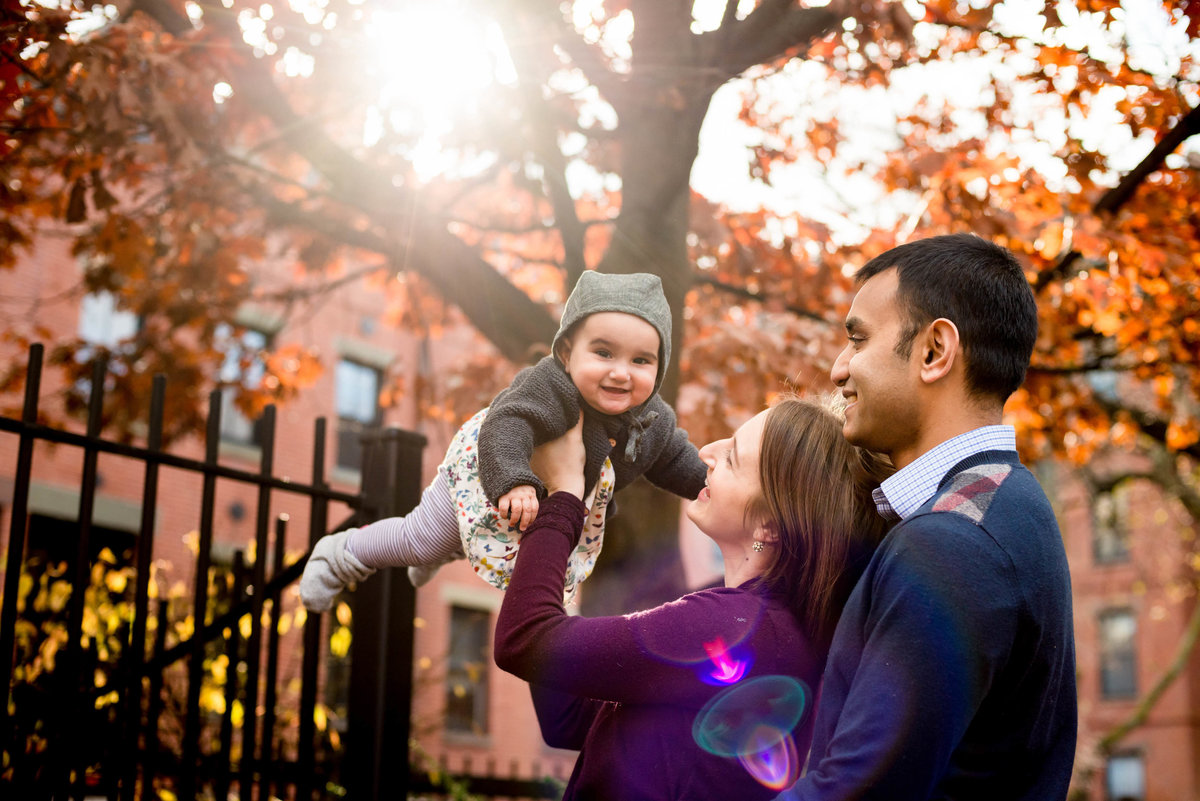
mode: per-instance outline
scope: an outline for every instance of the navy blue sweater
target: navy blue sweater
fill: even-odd
[[[1076,743],[1077,715],[1071,589],[1064,548],[1052,509],[1038,483],[1013,453],[991,451],[968,457],[949,471],[932,499],[889,532],[851,595],[836,629],[819,701],[808,774],[781,798],[827,801],[853,799],[961,799],[965,801],[1049,801],[1066,798]]]

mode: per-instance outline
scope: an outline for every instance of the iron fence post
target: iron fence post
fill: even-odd
[[[352,642],[347,742],[344,760],[345,781],[351,801],[395,801],[407,798],[409,786],[409,745],[414,646],[415,591],[402,567],[380,571],[352,595],[354,634]],[[406,514],[420,499],[422,454],[427,438],[414,432],[390,428],[364,435],[362,486],[365,518],[370,520]]]
[[[20,434],[14,477],[8,548],[2,606],[0,606],[0,749],[15,748],[16,740],[9,727],[9,700],[15,656],[15,632],[20,578],[26,539],[28,499],[31,481],[35,436],[23,427]],[[29,351],[23,410],[21,421],[24,426],[34,426],[37,421],[39,396],[44,349],[42,344],[34,344]]]

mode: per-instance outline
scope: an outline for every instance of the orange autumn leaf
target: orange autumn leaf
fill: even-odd
[[[1173,419],[1169,424],[1166,437],[1167,446],[1175,450],[1182,450],[1196,443],[1200,438],[1200,431],[1195,420],[1190,418],[1185,420]]]
[[[1092,325],[1093,329],[1098,333],[1104,336],[1110,336],[1114,335],[1121,330],[1122,324],[1122,317],[1115,309],[1106,309],[1097,314]]]

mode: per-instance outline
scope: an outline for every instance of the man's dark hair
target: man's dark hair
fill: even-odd
[[[870,260],[854,276],[859,284],[888,269],[897,268],[898,280],[897,300],[907,321],[895,350],[901,356],[908,359],[917,333],[935,319],[945,318],[957,325],[966,359],[966,385],[973,396],[995,396],[1003,403],[1023,382],[1037,335],[1038,320],[1036,300],[1019,262],[1008,249],[972,234],[963,233],[931,237],[900,245]]]

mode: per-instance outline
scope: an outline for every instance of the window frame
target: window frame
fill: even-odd
[[[1114,752],[1105,760],[1104,771],[1104,798],[1108,801],[1146,801],[1146,762],[1144,753],[1139,750]],[[1113,769],[1114,763],[1129,762],[1137,765],[1137,782],[1140,786],[1136,795],[1124,794],[1120,795],[1114,794],[1113,779]]]
[[[1105,701],[1124,701],[1136,699],[1138,693],[1137,618],[1135,611],[1131,607],[1123,606],[1103,609],[1097,617],[1097,638],[1099,661],[1099,688],[1100,698]],[[1131,624],[1130,634],[1119,643],[1108,639],[1109,627],[1126,620]],[[1119,681],[1125,674],[1128,678],[1127,683]]]
[[[1129,512],[1131,484],[1127,482],[1120,482],[1109,488],[1098,491],[1093,495],[1090,508],[1092,557],[1094,564],[1101,566],[1126,563],[1130,561],[1130,549]]]
[[[335,368],[334,407],[337,417],[336,444],[333,463],[337,469],[358,473],[361,469],[362,453],[361,434],[367,430],[378,427],[382,424],[383,411],[380,399],[384,371],[377,366],[342,354]],[[342,401],[342,392],[346,391],[346,368],[353,368],[359,376],[371,375],[374,386],[372,409],[369,415],[343,413],[349,411]]]
[[[263,379],[265,372],[265,362],[259,355],[273,346],[273,336],[271,332],[255,326],[236,326],[222,323],[218,328],[218,336],[228,347],[224,349],[225,357],[219,372],[219,379],[222,386],[219,440],[221,444],[260,450],[264,444],[265,435],[260,417],[252,420],[235,405],[235,383],[250,389],[256,389]],[[244,369],[241,364],[243,355],[248,352],[251,356],[249,366]],[[255,344],[246,340],[255,337],[261,337],[261,343]]]
[[[118,308],[116,294],[107,290],[98,290],[84,294],[80,300],[77,332],[80,340],[88,344],[89,349],[102,348],[115,352],[121,351],[123,344],[134,338],[140,332],[142,325],[142,318],[132,310]]]
[[[448,608],[446,672],[444,687],[445,708],[443,717],[445,733],[454,736],[466,736],[485,737],[490,735],[491,655],[492,610],[462,603],[451,603]],[[462,625],[456,625],[456,618],[469,617],[471,628],[464,633]],[[460,677],[469,689],[461,694],[456,691]],[[455,706],[470,707],[469,715],[459,714]],[[477,647],[480,653],[473,660],[469,655]],[[464,696],[468,697],[467,705],[455,703]],[[478,670],[478,678],[471,678],[472,670]]]

